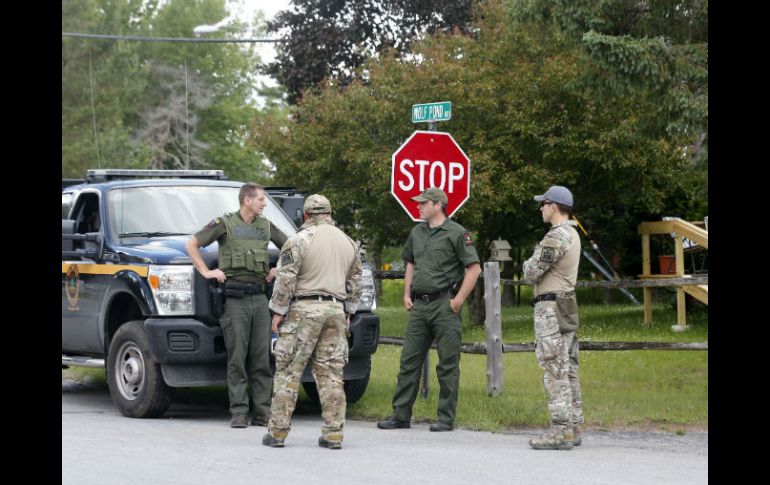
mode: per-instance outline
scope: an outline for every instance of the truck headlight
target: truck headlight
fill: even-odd
[[[160,315],[189,315],[194,314],[193,282],[194,270],[192,265],[178,266],[165,266],[151,265],[149,270],[148,279],[158,311]]]
[[[376,296],[373,275],[371,267],[368,263],[364,263],[362,273],[362,292],[357,309],[359,311],[372,311],[376,309]]]

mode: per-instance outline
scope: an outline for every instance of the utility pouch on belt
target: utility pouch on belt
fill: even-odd
[[[576,331],[579,325],[578,308],[574,291],[570,291],[561,296],[557,294],[556,301],[556,310],[559,326],[561,331],[564,332]]]
[[[209,292],[211,293],[212,303],[212,311],[215,317],[218,317],[224,314],[225,290],[224,288],[215,283],[214,285],[209,284]]]

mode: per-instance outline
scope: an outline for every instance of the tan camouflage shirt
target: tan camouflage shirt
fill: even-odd
[[[533,255],[523,265],[524,279],[534,285],[534,296],[546,293],[568,291],[573,290],[577,279],[577,274],[581,251],[581,244],[579,236],[571,221],[566,221],[552,227],[540,243],[536,246]]]
[[[342,231],[335,227],[331,217],[327,215],[314,217],[301,226],[300,231],[283,245],[278,264],[278,272],[269,306],[274,312],[285,315],[288,311],[292,297],[307,295],[321,295],[332,296],[344,302],[346,313],[351,314],[356,312],[362,289],[362,264],[358,245]]]

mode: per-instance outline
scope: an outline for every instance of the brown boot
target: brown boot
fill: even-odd
[[[230,427],[233,428],[248,428],[248,420],[247,415],[243,414],[237,414],[232,416]]]

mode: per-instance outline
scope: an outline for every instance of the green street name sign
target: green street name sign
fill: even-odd
[[[448,121],[451,117],[451,102],[437,102],[439,103],[416,104],[412,106],[412,123],[425,122]]]

